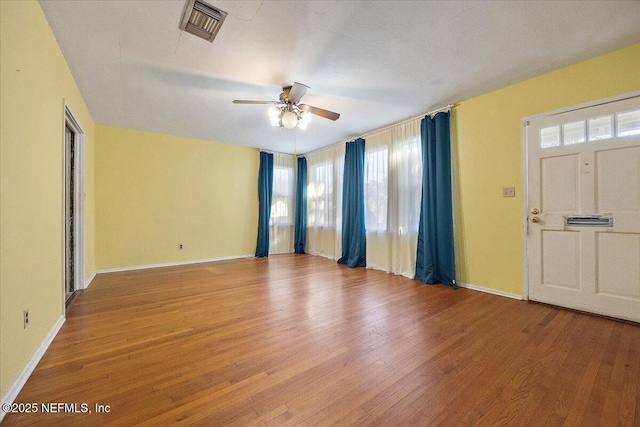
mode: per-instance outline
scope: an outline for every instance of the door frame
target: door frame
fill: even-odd
[[[527,124],[532,120],[556,115],[587,108],[615,102],[640,96],[640,90],[587,102],[525,117],[521,119],[522,153],[523,186],[522,191],[523,196],[522,203],[522,223],[524,251],[523,272],[524,276],[523,297],[524,300],[529,300],[529,269],[528,238],[529,216],[528,195],[529,197],[528,166],[528,145]]]
[[[66,125],[75,133],[75,152],[74,157],[75,161],[74,176],[75,188],[74,201],[74,247],[74,290],[77,291],[85,288],[84,275],[85,266],[84,237],[84,201],[85,197],[84,188],[84,137],[85,133],[65,99],[63,99],[62,146],[63,161],[62,174],[62,214],[63,222],[66,221],[66,175],[68,160],[68,154],[66,145],[65,130]],[[62,228],[62,255],[63,277],[61,289],[63,313],[66,314],[66,282],[67,278],[66,253],[67,237],[65,224]]]

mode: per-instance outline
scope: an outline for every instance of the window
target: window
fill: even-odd
[[[281,224],[292,225],[294,220],[293,215],[294,206],[293,201],[294,194],[293,193],[294,184],[293,167],[274,167],[273,176],[273,191],[270,221],[271,224]]]
[[[365,223],[366,229],[372,231],[383,231],[387,229],[388,180],[389,149],[386,146],[372,151],[367,151],[365,157],[365,208],[366,206]]]
[[[617,135],[619,137],[640,135],[640,110],[633,110],[635,111],[623,112],[617,114],[617,126],[618,124]]]
[[[563,141],[564,145],[576,144],[585,142],[585,121],[579,121],[567,123],[563,125]]]
[[[412,278],[415,273],[415,264],[422,186],[422,162],[420,138],[420,120],[416,119],[392,127],[367,136],[365,146],[365,222],[367,242],[367,267],[404,275]]]
[[[567,145],[583,143],[587,141],[597,141],[610,139],[614,137],[613,126],[613,116],[608,115],[591,118],[586,122],[582,121],[569,122],[561,125],[547,127],[540,130],[540,148],[545,148],[558,147],[562,145]],[[615,114],[617,131],[614,133],[618,137],[626,137],[640,135],[640,110],[631,110],[633,111],[619,112]]]
[[[545,148],[554,147],[560,146],[560,126],[553,126],[551,127],[544,128],[540,130],[540,134],[541,148]]]
[[[294,158],[292,155],[278,154],[274,154],[272,198],[269,233],[270,233],[269,248],[269,254],[288,253],[293,253],[294,226],[295,208],[295,177]]]
[[[593,118],[588,120],[589,126],[588,125],[589,134],[589,141],[593,141],[603,139],[608,139],[612,137],[612,116],[604,116]]]
[[[306,155],[307,163],[307,239],[305,250],[309,254],[319,255],[333,259],[340,259],[342,250],[341,239],[342,192],[344,168],[345,144],[337,144]]]
[[[309,167],[307,197],[308,203],[307,220],[308,226],[326,227],[330,227],[334,225],[334,219],[333,210],[334,206],[333,187],[333,164],[329,162],[319,164],[315,164]]]

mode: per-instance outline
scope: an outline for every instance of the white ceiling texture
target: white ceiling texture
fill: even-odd
[[[551,71],[640,41],[640,1],[208,1],[229,14],[212,44],[178,29],[187,0],[77,0],[39,0],[45,14],[96,123],[254,147],[285,153],[304,153],[357,136],[404,119]],[[233,99],[277,100],[283,86],[301,82],[311,87],[302,103],[342,113],[336,122],[314,116],[307,130],[272,128],[267,115],[268,105],[233,105]]]

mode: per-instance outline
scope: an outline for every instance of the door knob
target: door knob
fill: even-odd
[[[541,221],[540,218],[539,218],[535,216],[533,218],[532,216],[531,222],[535,223],[539,223]]]
[[[539,209],[538,208],[534,208],[532,209],[531,210],[531,214],[536,215],[540,213]]]

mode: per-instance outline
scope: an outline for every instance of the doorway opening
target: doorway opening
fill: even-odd
[[[67,307],[75,300],[84,286],[84,223],[83,219],[84,185],[84,162],[83,151],[84,133],[67,105],[65,105],[64,142],[64,289],[64,299]]]

